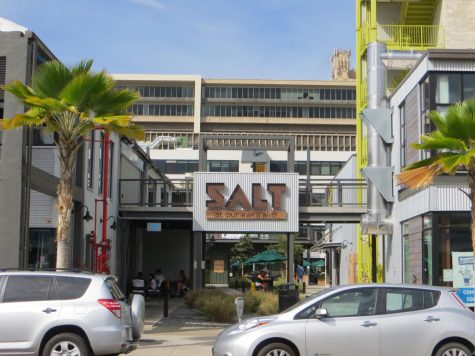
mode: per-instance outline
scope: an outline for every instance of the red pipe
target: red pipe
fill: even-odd
[[[107,252],[108,245],[107,238],[107,224],[108,200],[108,196],[109,170],[109,165],[110,133],[107,131],[105,131],[104,142],[104,149],[103,172],[103,206],[102,229],[102,238],[101,255],[100,259],[102,263],[99,272],[102,273],[107,273],[109,268],[108,269]]]

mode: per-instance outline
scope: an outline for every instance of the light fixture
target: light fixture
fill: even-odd
[[[90,215],[88,207],[86,205],[82,204],[81,205],[78,209],[78,210],[84,208],[86,209],[86,213],[85,214],[82,218],[84,220],[88,221],[88,222],[92,220],[94,218]],[[73,209],[73,213],[75,212]]]
[[[343,240],[342,243],[341,247],[344,248],[345,248],[349,245],[353,245],[353,242],[347,241],[348,240]]]
[[[111,229],[116,230],[118,226],[116,220],[115,216],[109,216],[106,221],[107,221],[112,218],[113,219],[113,223],[109,226]],[[102,217],[100,220],[101,224],[103,221]]]

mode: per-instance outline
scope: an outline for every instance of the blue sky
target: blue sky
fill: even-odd
[[[60,60],[67,64],[72,64],[86,58],[94,59],[96,69],[104,68],[111,73],[199,74],[206,78],[311,79],[330,79],[330,58],[334,48],[351,49],[352,53],[351,63],[354,67],[355,29],[355,0],[119,0],[0,0],[0,16],[15,22],[35,32]]]

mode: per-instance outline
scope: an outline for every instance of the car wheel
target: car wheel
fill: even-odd
[[[86,343],[82,337],[76,334],[70,333],[63,333],[54,336],[47,342],[43,351],[43,356],[59,356],[63,355],[80,356],[89,356],[90,354],[89,349]]]
[[[464,345],[460,343],[455,342],[451,342],[444,345],[439,348],[436,353],[435,356],[470,356],[473,354],[472,353],[469,348],[468,348]]]
[[[144,327],[145,307],[145,301],[143,296],[138,294],[133,294],[132,299],[130,305],[131,313],[132,331],[132,335],[135,340],[140,339],[142,336]]]
[[[265,346],[261,349],[259,351],[257,355],[258,356],[296,356],[296,354],[292,348],[288,345],[283,343],[272,343]]]

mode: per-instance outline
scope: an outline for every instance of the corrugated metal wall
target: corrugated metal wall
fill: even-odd
[[[50,147],[41,147],[43,148],[34,147],[32,154],[32,164],[36,167],[54,176],[55,171],[56,153],[55,149]]]
[[[30,198],[30,228],[55,228],[57,223],[56,219],[55,198],[39,192],[32,190]]]

